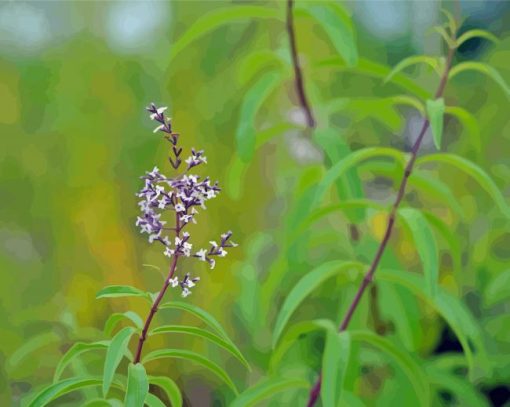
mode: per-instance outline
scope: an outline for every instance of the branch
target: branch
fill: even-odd
[[[287,0],[287,9],[286,26],[289,38],[291,50],[292,62],[294,71],[296,92],[301,106],[304,111],[306,116],[307,126],[310,128],[315,128],[316,123],[310,106],[307,99],[304,87],[302,72],[297,53],[297,49],[295,35],[293,19],[293,12],[294,0]]]
[[[383,239],[380,244],[368,271],[365,276],[346,314],[339,327],[339,332],[345,331],[349,324],[354,313],[357,308],[366,289],[372,280],[379,263],[391,236],[396,217],[397,211],[404,196],[408,180],[412,172],[417,155],[425,134],[429,126],[428,118],[424,118],[420,132],[411,150],[411,156],[406,166],[403,178],[402,178],[395,202],[392,207]],[[449,48],[446,65],[437,90],[435,94],[436,99],[442,97],[448,78],[448,74],[450,70],[455,50],[454,48]],[[318,399],[320,392],[322,379],[322,375],[320,374],[309,395],[308,407],[313,407]]]

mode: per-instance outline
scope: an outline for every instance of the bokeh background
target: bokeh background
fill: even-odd
[[[147,2],[3,1],[0,5],[0,404],[16,406],[27,393],[50,381],[57,360],[74,340],[97,340],[109,312],[132,309],[146,315],[146,305],[135,299],[95,300],[95,293],[106,284],[130,284],[157,291],[167,267],[166,259],[139,234],[134,224],[138,212],[135,193],[142,183],[138,177],[155,165],[168,172],[166,144],[153,130],[144,108],[151,102],[166,106],[184,148],[205,148],[209,164],[200,172],[219,180],[225,190],[200,217],[192,235],[197,246],[231,229],[239,246],[212,271],[190,262],[203,279],[189,300],[207,309],[222,323],[253,365],[252,373],[210,349],[209,355],[228,369],[242,389],[258,380],[267,368],[274,317],[285,295],[301,276],[326,259],[344,258],[352,253],[348,219],[339,216],[309,231],[315,242],[297,253],[285,241],[298,197],[325,173],[325,155],[311,140],[304,126],[291,75],[285,76],[264,103],[250,127],[268,140],[257,148],[252,159],[242,161],[236,139],[243,100],[260,71],[271,68],[267,56],[276,54],[285,72],[291,72],[288,39],[282,20],[247,19],[225,24],[177,50],[174,45],[198,19],[221,8],[244,5],[266,6],[285,16],[284,1],[151,1]],[[472,384],[487,404],[504,405],[510,398],[510,303],[510,232],[508,221],[481,187],[459,171],[436,165],[427,174],[445,183],[465,214],[463,220],[448,207],[448,201],[417,193],[409,200],[440,215],[456,237],[462,256],[462,270],[453,273],[450,257],[441,251],[441,285],[464,301],[481,325],[494,370]],[[396,109],[373,101],[407,91],[357,68],[318,67],[318,63],[335,55],[334,47],[314,20],[297,16],[296,21],[297,41],[312,107],[319,117],[325,100],[349,98],[357,102],[329,125],[353,150],[374,145],[407,149],[419,123],[419,116],[410,109]],[[450,116],[445,119],[444,150],[468,158],[488,172],[507,201],[510,194],[510,130],[508,94],[491,79],[475,72],[457,76],[446,91],[447,104],[460,106],[477,118],[469,129]],[[400,60],[412,54],[441,54],[441,38],[430,31],[442,19],[440,8],[454,4],[431,1],[364,1],[342,3],[351,12],[361,60],[380,64],[387,72]],[[510,1],[460,1],[464,22],[461,30],[484,27],[502,40],[496,44],[475,38],[462,45],[455,61],[472,59],[489,63],[510,83]],[[190,406],[228,405],[228,390],[197,367],[177,360],[153,366],[178,381]],[[418,337],[415,351],[425,359],[444,352],[460,352],[459,344],[441,319],[411,298]],[[314,295],[295,318],[336,317],[339,292],[348,296],[356,286],[342,288],[329,285]],[[385,222],[384,215],[374,210],[359,227],[367,243],[354,249],[369,260]],[[384,405],[396,389],[380,390],[387,371],[374,369],[356,380],[373,383],[373,390],[362,394],[370,405]],[[366,197],[391,203],[395,182],[368,172],[364,176]],[[420,271],[419,258],[404,233],[395,234],[391,251],[404,267]],[[438,78],[422,66],[400,75],[432,93]],[[181,338],[154,338],[153,347],[169,344],[205,350],[203,343]],[[362,313],[353,326],[376,326],[373,316]],[[303,358],[317,368],[318,344]],[[159,318],[175,322],[188,321],[184,315],[173,313]],[[446,396],[437,405],[457,405],[458,400]],[[58,405],[80,405],[79,398],[70,398]],[[422,153],[435,151],[429,136]],[[381,305],[383,321],[395,316]]]

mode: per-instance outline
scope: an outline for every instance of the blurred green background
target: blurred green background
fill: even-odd
[[[108,313],[134,309],[144,316],[148,309],[138,300],[95,300],[95,293],[106,284],[130,284],[156,291],[167,266],[165,258],[136,231],[138,177],[155,165],[170,174],[165,143],[156,135],[144,109],[151,102],[166,106],[184,148],[205,148],[209,164],[199,172],[219,180],[224,191],[201,216],[192,236],[198,246],[231,229],[239,246],[211,272],[205,266],[189,263],[203,279],[189,300],[207,309],[221,321],[254,367],[250,374],[232,360],[223,361],[242,389],[258,380],[267,368],[274,317],[291,286],[312,268],[325,260],[347,258],[353,251],[370,261],[386,220],[383,212],[371,211],[358,228],[366,240],[355,247],[349,240],[349,219],[339,216],[308,231],[312,242],[302,251],[285,242],[301,194],[325,174],[324,153],[310,140],[298,105],[291,73],[288,39],[284,26],[285,2],[275,1],[75,2],[5,2],[0,3],[0,278],[0,404],[17,406],[22,396],[51,379],[57,359],[74,340],[98,339]],[[353,150],[376,145],[408,150],[420,120],[413,110],[376,102],[389,96],[407,94],[407,89],[362,70],[370,61],[390,70],[399,60],[414,54],[441,54],[441,40],[430,28],[441,21],[440,7],[453,4],[428,1],[365,1],[342,3],[351,12],[361,64],[352,68],[319,64],[335,55],[334,47],[314,19],[296,16],[297,42],[312,108],[321,122],[327,100],[344,100],[350,107],[328,121],[327,126]],[[502,405],[510,399],[510,332],[510,224],[487,193],[466,175],[444,166],[433,166],[426,174],[445,183],[466,216],[461,219],[449,206],[448,199],[412,192],[409,201],[436,214],[449,226],[461,253],[462,268],[454,272],[450,256],[442,250],[440,284],[463,301],[481,325],[493,370],[473,384],[489,404]],[[465,73],[452,80],[446,93],[447,104],[464,108],[477,120],[466,127],[453,117],[445,117],[444,150],[469,159],[488,172],[507,201],[510,194],[510,129],[508,95],[493,80],[476,73]],[[489,63],[510,84],[510,3],[503,1],[460,1],[466,28],[486,28],[502,40],[495,45],[477,38],[466,42],[458,52],[456,62],[472,59]],[[154,367],[178,380],[191,406],[228,405],[229,393],[216,380],[188,363],[171,361]],[[440,318],[411,298],[418,339],[414,350],[424,359],[446,351],[459,351],[457,342]],[[281,19],[244,19],[224,24],[177,50],[174,45],[198,19],[224,7],[262,5],[281,15]],[[280,83],[268,97],[253,123],[240,123],[240,105],[260,73],[271,70],[274,63],[283,65]],[[336,319],[339,292],[348,296],[357,286],[329,286],[315,294],[295,319],[326,317]],[[397,182],[367,170],[362,173],[366,197],[384,203],[391,202]],[[420,271],[419,258],[403,231],[392,238],[391,253],[405,269]],[[241,124],[270,140],[256,149],[252,160],[241,160],[235,134]],[[438,79],[423,66],[399,74],[432,94]],[[172,343],[201,350],[202,343],[186,338],[152,338],[150,348]],[[386,405],[378,384],[361,393],[369,405]],[[373,328],[377,323],[368,311],[357,316],[352,326]],[[316,371],[316,347],[301,352]],[[382,304],[383,321],[399,317]],[[436,151],[429,136],[422,150],[424,154]],[[376,369],[369,374],[376,382],[387,374]],[[159,317],[171,321],[185,320],[177,313]],[[79,399],[69,398],[67,405],[79,405]],[[444,398],[437,404],[458,405]],[[211,359],[223,360],[210,350]]]

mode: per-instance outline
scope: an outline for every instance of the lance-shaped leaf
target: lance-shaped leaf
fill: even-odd
[[[310,293],[328,279],[340,273],[345,273],[351,269],[359,269],[364,267],[362,263],[350,261],[332,261],[323,264],[308,273],[293,287],[283,304],[276,320],[273,336],[273,348],[275,347],[287,323],[291,316],[297,308]]]
[[[50,402],[60,397],[72,392],[88,388],[102,385],[102,379],[97,377],[77,377],[63,380],[46,387],[42,390],[28,403],[28,407],[41,407],[45,406]],[[114,387],[122,389],[122,385],[116,381],[112,383]]]
[[[233,6],[210,12],[201,17],[193,24],[187,30],[179,39],[172,44],[170,55],[173,58],[195,40],[226,24],[241,20],[245,20],[250,21],[254,19],[271,19],[282,20],[283,16],[274,8],[246,5],[241,6]]]
[[[251,369],[247,361],[236,346],[235,346],[229,341],[225,340],[221,337],[213,333],[203,329],[191,326],[177,325],[165,325],[156,328],[150,331],[149,335],[169,333],[178,333],[191,335],[205,339],[228,351],[249,369]]]
[[[99,291],[96,295],[96,299],[102,298],[117,297],[124,297],[128,296],[143,297],[150,301],[150,297],[149,293],[143,291],[137,288],[131,286],[121,285],[114,285],[105,287]]]
[[[441,145],[443,130],[443,122],[445,107],[443,97],[435,100],[427,100],[426,106],[427,110],[428,119],[431,127],[434,143],[437,149],[441,149]]]
[[[355,66],[358,61],[358,53],[355,38],[354,29],[350,17],[346,11],[340,4],[333,2],[328,2],[300,3],[298,2],[295,9],[297,14],[303,14],[311,16],[319,22],[321,28],[325,31],[339,55],[343,58],[348,66]]]
[[[504,79],[501,75],[496,69],[489,65],[479,62],[475,62],[469,61],[467,62],[463,62],[456,65],[450,70],[449,77],[451,79],[457,75],[462,72],[469,71],[476,71],[484,74],[493,79],[504,91],[509,98],[510,96],[510,88],[507,84]]]
[[[167,407],[158,397],[152,394],[148,393],[146,396],[145,401],[145,405],[147,405],[149,407]]]
[[[170,401],[172,407],[182,407],[183,401],[181,393],[176,383],[171,379],[167,377],[163,376],[149,376],[149,383],[156,386],[160,387],[165,392],[167,396]]]
[[[258,112],[272,91],[273,91],[280,80],[280,75],[272,71],[263,75],[246,93],[242,102],[236,135],[237,152],[244,162],[250,161],[255,150],[256,144],[256,129],[255,120]]]
[[[439,263],[437,246],[435,237],[426,219],[419,210],[412,208],[401,208],[397,213],[405,222],[410,230],[413,237],[415,248],[419,255],[422,265],[425,278],[427,292],[433,297],[436,295],[438,282],[439,270]]]
[[[126,407],[143,407],[145,400],[149,390],[149,384],[147,376],[145,369],[143,365],[139,363],[135,364],[130,363],[128,369],[128,374],[127,387],[125,396],[124,403]]]
[[[78,342],[73,345],[62,357],[57,365],[54,375],[53,382],[55,383],[59,381],[62,374],[67,366],[77,357],[86,352],[96,350],[100,350],[107,349],[110,341],[98,341],[100,342],[88,343]]]
[[[478,182],[492,198],[501,211],[505,216],[510,218],[510,208],[500,190],[496,184],[486,172],[474,163],[459,156],[445,153],[439,153],[421,157],[416,161],[417,166],[429,162],[435,162],[448,164],[455,167]]]
[[[166,358],[174,358],[185,359],[199,364],[203,366],[213,373],[218,377],[232,389],[234,393],[238,394],[237,388],[232,380],[226,372],[219,366],[205,357],[197,353],[191,351],[175,349],[164,349],[160,350],[154,351],[146,355],[143,359],[143,363],[145,364],[151,361]]]
[[[309,387],[309,384],[307,380],[296,378],[288,378],[272,377],[267,379],[266,379],[249,388],[238,396],[230,405],[230,407],[251,407],[259,405],[259,403],[267,399],[273,398],[276,394],[293,389],[305,389]]]
[[[104,331],[105,335],[110,336],[112,335],[113,331],[118,324],[123,320],[127,320],[132,322],[137,329],[141,330],[143,327],[143,321],[139,315],[132,311],[128,311],[123,313],[114,313],[110,315],[106,322],[104,327]]]
[[[439,64],[437,58],[425,55],[414,55],[416,56],[411,56],[404,59],[397,64],[385,78],[383,82],[387,82],[392,79],[394,75],[411,66],[419,64],[424,64],[429,66],[437,73],[439,68]]]
[[[487,31],[479,29],[474,29],[465,32],[460,36],[459,37],[456,42],[457,46],[458,47],[462,45],[462,44],[470,39],[475,38],[483,38],[496,43],[500,42],[498,41],[500,40],[491,33]]]
[[[336,330],[328,330],[326,336],[326,342],[323,355],[322,364],[322,376],[321,397],[324,407],[337,407],[341,399],[350,353],[350,334],[347,332],[336,332]]]
[[[115,372],[123,357],[128,350],[128,343],[135,330],[131,327],[126,327],[119,331],[112,339],[108,348],[105,360],[103,378],[103,387],[102,385],[103,396],[106,397],[114,376]]]

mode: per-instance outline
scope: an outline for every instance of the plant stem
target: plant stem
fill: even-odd
[[[304,111],[306,118],[308,128],[314,128],[316,123],[310,106],[307,99],[304,87],[302,72],[297,53],[297,49],[293,19],[293,14],[294,0],[287,0],[287,5],[286,26],[289,38],[291,51],[292,61],[294,71],[296,92],[301,106]]]
[[[177,253],[174,253],[174,257],[169,270],[169,273],[157,297],[152,305],[143,327],[138,343],[136,354],[134,360],[134,365],[140,362],[143,346],[145,342],[149,328],[153,318],[154,317],[170,283],[170,279],[172,279],[176,269],[178,257]],[[175,227],[176,236],[179,237],[180,231],[180,223],[176,212],[176,229]]]
[[[372,280],[379,263],[391,236],[395,221],[398,208],[404,196],[409,177],[411,175],[418,152],[422,142],[430,123],[427,118],[424,118],[422,126],[418,136],[411,150],[411,156],[406,166],[398,191],[397,196],[392,207],[383,239],[380,244],[368,271],[364,277],[359,288],[344,317],[339,327],[339,332],[345,331],[349,324],[354,313],[357,308],[366,289]],[[441,77],[439,85],[435,95],[436,99],[442,97],[448,78],[448,76],[451,66],[455,49],[449,48],[445,69]],[[322,378],[320,373],[317,380],[310,392],[307,407],[313,407],[318,399],[320,393]]]

